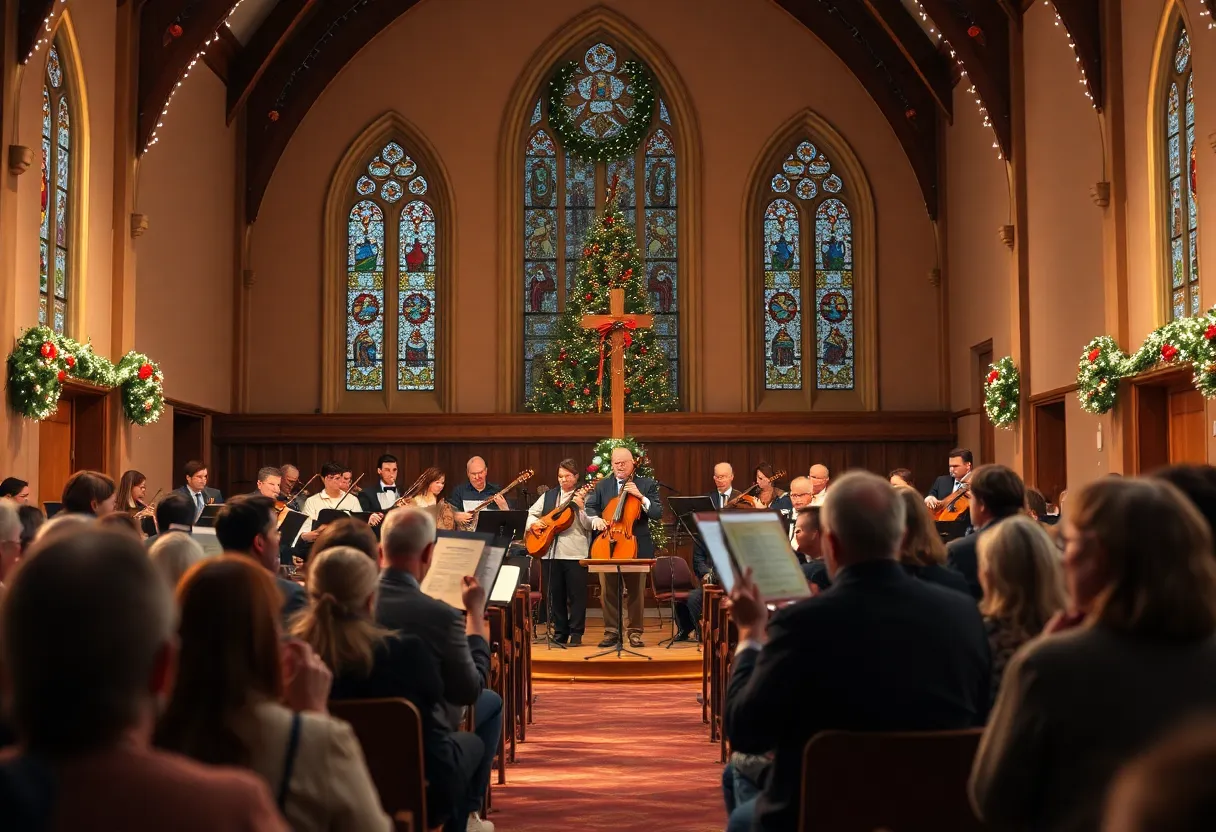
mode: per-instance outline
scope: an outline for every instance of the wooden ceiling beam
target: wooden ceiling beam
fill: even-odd
[[[1099,0],[1054,0],[1054,6],[1065,26],[1073,44],[1079,68],[1084,71],[1094,106],[1100,112],[1102,108],[1104,89],[1104,71],[1102,49],[1101,14]]]
[[[888,35],[916,73],[949,123],[953,121],[953,104],[951,67],[948,61],[899,0],[863,0],[868,11]]]
[[[52,10],[56,0],[19,0],[18,7],[17,34],[17,55],[23,63],[30,53],[38,39],[43,22]]]
[[[227,119],[230,124],[240,109],[244,105],[267,69],[316,7],[319,0],[279,0],[239,53],[232,67],[227,96]]]

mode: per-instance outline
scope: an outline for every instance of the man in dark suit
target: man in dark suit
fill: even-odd
[[[209,475],[207,467],[203,462],[196,460],[190,460],[184,468],[185,484],[177,489],[175,493],[181,493],[188,497],[195,508],[194,520],[197,520],[206,505],[213,504],[222,504],[224,500],[220,491],[207,486]]]
[[[611,519],[602,516],[610,500],[621,494],[628,494],[640,500],[643,508],[632,530],[638,549],[637,558],[654,558],[654,547],[648,526],[649,519],[661,519],[662,511],[657,481],[642,477],[633,477],[637,463],[628,447],[613,448],[611,459],[613,476],[601,480],[586,501],[584,510],[596,532],[605,529]],[[614,573],[599,573],[606,636],[599,646],[604,648],[616,646],[621,638],[622,629],[618,575]],[[646,572],[623,574],[625,589],[628,594],[628,636],[631,647],[644,647],[642,639]]]
[[[965,477],[972,472],[973,464],[973,456],[970,450],[962,448],[957,448],[950,451],[948,457],[949,474],[937,477],[925,498],[926,505],[931,509],[936,508],[956,491],[962,488]]]
[[[676,611],[679,628],[674,641],[687,641],[694,633],[702,615],[703,607],[703,589],[697,585],[690,592],[686,601],[677,602]],[[726,462],[720,462],[713,467],[714,488],[708,495],[715,509],[720,510],[741,493],[733,489],[734,472],[732,466]],[[692,568],[699,582],[703,582],[713,569],[713,565],[706,550],[699,540],[694,539],[692,557]]]
[[[739,646],[727,694],[723,726],[735,752],[775,755],[772,771],[757,801],[737,807],[736,813],[754,813],[754,830],[791,830],[798,825],[803,748],[811,737],[823,730],[902,731],[959,729],[983,725],[988,710],[990,657],[984,625],[975,604],[963,594],[911,578],[895,559],[906,527],[902,502],[886,480],[867,472],[853,472],[839,479],[821,513],[824,557],[832,579],[832,588],[777,612],[769,622],[764,600],[752,582],[741,577],[732,593],[733,617],[739,629]]]
[[[378,480],[374,486],[362,488],[358,495],[361,511],[373,514],[382,513],[392,506],[401,495],[397,482],[398,476],[398,460],[390,454],[384,454],[377,460],[377,468]]]
[[[423,638],[438,659],[447,705],[442,716],[445,726],[454,732],[460,726],[462,706],[475,705],[474,733],[484,742],[484,754],[477,767],[474,791],[465,810],[471,815],[478,811],[489,783],[490,773],[502,728],[502,697],[486,687],[490,671],[489,629],[484,615],[486,592],[472,577],[465,577],[462,597],[467,615],[422,593],[420,584],[430,567],[436,534],[435,521],[428,512],[408,505],[386,515],[381,531],[380,550],[387,565],[381,576],[375,616],[379,625]]]
[[[252,558],[273,575],[283,600],[282,617],[284,623],[307,604],[307,595],[302,585],[280,576],[280,541],[273,501],[260,495],[255,497],[239,496],[223,506],[216,517],[215,534],[226,553],[241,554]]]
[[[997,522],[1024,511],[1026,498],[1024,482],[1017,473],[1002,465],[987,465],[977,468],[970,481],[970,505],[971,521],[977,532],[950,542],[947,548],[947,565],[962,575],[966,581],[971,594],[977,601],[982,599],[983,591],[978,576],[978,539]]]

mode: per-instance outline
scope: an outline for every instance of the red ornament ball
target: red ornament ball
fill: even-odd
[[[569,402],[569,406],[573,407],[576,405],[576,401],[574,400],[570,400]]]
[[[906,109],[904,114],[906,119],[910,120],[915,118],[917,115],[917,111],[913,108]]]
[[[623,392],[627,395],[631,393],[631,388],[629,387],[625,387]]]
[[[982,31],[980,27],[976,25],[971,25],[967,31],[968,35],[972,38],[977,38],[982,35]]]
[[[65,362],[68,368],[74,368],[76,361],[73,356],[70,355],[65,357]]]
[[[591,250],[588,246],[583,249],[583,254],[584,256],[588,256],[591,254]]]
[[[590,389],[584,386],[583,391],[582,391],[584,395],[589,395],[590,391]]]
[[[604,218],[605,225],[611,225],[613,221],[613,219],[611,215],[609,215]]]
[[[590,301],[593,299],[593,295],[591,293],[587,293],[586,295],[585,293],[585,299],[586,301]]]
[[[52,360],[57,356],[57,349],[51,341],[46,341],[41,346],[40,353],[45,359]]]
[[[179,24],[175,23],[170,26],[169,31],[170,35],[174,38],[178,38],[182,36],[183,32],[183,27]]]
[[[640,349],[640,353],[644,355],[645,354],[647,353],[647,349],[645,347],[641,347]]]
[[[1171,361],[1178,355],[1178,349],[1170,344],[1164,344],[1161,349],[1161,356],[1166,362]]]
[[[268,112],[268,119],[272,122],[277,122],[280,117],[280,112],[276,110],[272,110]]]
[[[62,382],[66,379],[67,375],[66,371],[60,370],[57,374],[58,381]]]
[[[994,383],[999,377],[999,371],[993,370],[987,375],[987,382],[990,384]]]
[[[1096,361],[1100,355],[1100,351],[1099,348],[1095,347],[1088,354],[1088,359],[1091,364]]]
[[[1205,329],[1204,336],[1205,339],[1210,341],[1216,338],[1216,324],[1212,324]]]
[[[139,369],[138,374],[140,380],[146,380],[153,375],[153,366],[149,363],[143,363]]]

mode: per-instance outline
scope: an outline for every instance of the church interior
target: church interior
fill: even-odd
[[[1203,164],[1216,147],[1216,36],[1206,0],[4,0],[0,127],[9,140],[0,217],[0,325],[7,335],[6,404],[0,411],[0,474],[27,505],[71,513],[68,493],[86,470],[115,483],[138,471],[139,499],[119,486],[120,511],[149,506],[141,535],[166,536],[150,517],[160,497],[184,492],[199,523],[233,495],[269,493],[277,511],[304,513],[275,571],[320,605],[314,540],[325,524],[291,498],[328,511],[342,494],[368,519],[389,572],[387,517],[407,485],[425,483],[436,526],[450,502],[458,529],[499,507],[548,512],[577,495],[580,542],[635,493],[645,537],[644,627],[622,622],[627,574],[573,569],[587,633],[578,647],[544,590],[560,563],[522,562],[522,589],[469,628],[487,627],[483,692],[498,690],[503,722],[482,804],[436,823],[430,787],[382,782],[384,756],[421,741],[345,704],[329,713],[352,724],[384,811],[320,828],[467,829],[668,828],[673,830],[1099,828],[1110,770],[1082,797],[1085,824],[1065,827],[1060,805],[1017,809],[1010,765],[1050,767],[1010,739],[1015,693],[994,686],[971,722],[854,718],[808,725],[795,711],[830,709],[788,683],[774,651],[797,636],[798,610],[858,570],[834,559],[763,632],[739,557],[733,590],[705,577],[708,544],[675,499],[709,494],[714,511],[748,488],[782,521],[800,566],[803,505],[774,511],[805,486],[818,540],[836,550],[848,522],[823,496],[853,489],[874,518],[892,498],[866,492],[859,471],[918,491],[900,531],[928,507],[953,564],[970,540],[967,615],[991,627],[982,649],[997,654],[992,556],[978,537],[1009,481],[1040,499],[1035,534],[1049,534],[1063,602],[1027,638],[1061,617],[1106,622],[1108,601],[1082,606],[1074,555],[1106,531],[1104,488],[1146,488],[1160,468],[1207,472],[1216,459],[1216,288],[1202,301]],[[847,732],[943,729],[921,745],[847,743]],[[1118,801],[1119,830],[1156,829],[1130,788]],[[872,767],[892,791],[880,818],[855,782]],[[970,492],[971,511],[949,532],[940,510]],[[17,598],[25,565],[4,554],[0,577]],[[313,828],[280,804],[261,828]],[[763,709],[790,719],[799,747],[756,714]],[[1189,688],[1216,711],[1216,670]],[[1010,651],[1007,683],[1043,653]],[[885,774],[896,765],[938,772],[913,784]],[[1175,504],[1151,516],[1127,510],[1159,534]],[[599,642],[639,653],[588,659]],[[481,730],[481,701],[462,721],[469,737]],[[14,602],[1,630],[34,612]],[[933,809],[916,802],[921,785],[938,799]],[[1208,636],[1201,665],[1216,667]]]

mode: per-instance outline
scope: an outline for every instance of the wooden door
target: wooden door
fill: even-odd
[[[994,426],[984,410],[984,387],[993,359],[993,348],[990,340],[976,352],[979,373],[978,386],[978,410],[980,421],[980,445],[977,457],[975,461],[977,465],[994,463],[995,459],[995,437]]]
[[[1029,484],[1039,489],[1049,503],[1057,502],[1060,491],[1067,487],[1067,463],[1065,402],[1057,401],[1034,406],[1034,426],[1035,482]]]
[[[206,447],[204,431],[205,417],[175,409],[173,419],[173,479],[176,487],[184,484],[184,467],[189,462],[195,460],[210,464],[206,458]],[[219,485],[217,481],[213,485]]]
[[[1205,401],[1202,395],[1195,389],[1189,387],[1183,390],[1171,391],[1168,395],[1169,464],[1207,464],[1207,443],[1205,433]]]
[[[74,470],[73,447],[73,401],[61,397],[56,412],[39,424],[38,503],[60,501],[64,487]]]

